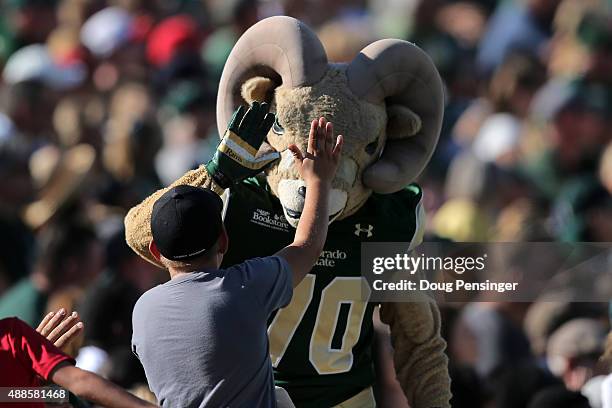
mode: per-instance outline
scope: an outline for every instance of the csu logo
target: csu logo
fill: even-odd
[[[367,223],[367,227],[365,226],[362,227],[362,224],[358,223],[359,224],[355,224],[355,230],[354,234],[359,237],[365,237],[369,238],[373,236],[373,232],[374,226]]]

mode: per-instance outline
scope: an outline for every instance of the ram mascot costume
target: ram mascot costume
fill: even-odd
[[[314,268],[295,289],[291,304],[277,312],[269,324],[270,353],[277,385],[286,389],[297,407],[375,407],[372,387],[375,382],[373,363],[373,313],[377,305],[362,299],[360,265],[361,244],[369,242],[410,242],[413,248],[422,240],[423,214],[421,189],[412,182],[427,164],[437,143],[443,114],[443,91],[440,77],[428,56],[415,45],[402,40],[388,39],[377,41],[364,48],[352,62],[339,64],[329,62],[322,44],[310,28],[294,18],[279,16],[264,19],[246,31],[233,48],[224,68],[217,101],[217,122],[222,136],[236,106],[266,101],[277,118],[260,147],[235,139],[231,144],[251,159],[247,164],[257,176],[242,180],[220,180],[212,174],[210,163],[187,173],[174,183],[207,187],[220,194],[224,201],[224,221],[230,240],[229,250],[223,259],[226,266],[254,257],[271,255],[291,242],[304,204],[305,184],[300,178],[288,146],[294,143],[305,152],[311,120],[322,116],[333,123],[336,132],[345,138],[341,161],[330,194],[330,226],[325,248]],[[391,303],[379,305],[381,320],[390,326],[397,379],[412,408],[449,407],[450,391],[445,344],[440,334],[440,317],[435,302],[424,300],[410,303]],[[143,257],[160,266],[147,250],[151,240],[150,219],[153,203],[166,190],[160,190],[132,209],[126,217],[126,235],[129,245]],[[229,145],[222,142],[218,151]]]

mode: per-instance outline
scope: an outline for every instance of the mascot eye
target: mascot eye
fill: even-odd
[[[284,129],[280,124],[278,121],[278,117],[276,117],[273,124],[272,129],[275,134],[279,135],[283,135],[285,130]]]
[[[377,139],[367,145],[366,144],[365,150],[369,155],[373,155],[375,152],[377,148],[379,139],[377,137]]]

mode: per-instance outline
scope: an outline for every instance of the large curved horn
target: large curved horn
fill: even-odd
[[[239,103],[237,99],[238,89],[249,76],[254,76],[263,72],[271,70],[281,78],[283,86],[288,88],[314,84],[324,75],[327,69],[327,56],[321,43],[313,31],[307,26],[295,18],[284,16],[273,16],[265,19],[252,26],[242,35],[233,48],[224,67],[219,87],[217,102],[217,123],[220,136],[223,134],[233,111]]]
[[[399,139],[389,135],[381,158],[364,171],[363,184],[379,193],[392,193],[398,191],[416,178],[427,164],[437,144],[442,123],[444,99],[442,82],[436,68],[428,55],[415,45],[406,41],[391,39],[377,41],[364,48],[350,64],[347,69],[348,82],[351,89],[356,95],[371,102],[404,105],[417,114],[422,122],[422,127],[418,134],[404,139]]]

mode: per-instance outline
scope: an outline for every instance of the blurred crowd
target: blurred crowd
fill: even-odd
[[[219,140],[215,119],[216,88],[226,59],[237,38],[251,25],[269,15],[286,14],[303,20],[318,32],[331,61],[350,61],[368,42],[390,36],[414,41],[432,57],[446,85],[446,114],[439,146],[425,174],[418,181],[424,186],[428,221],[428,239],[482,242],[579,241],[612,242],[612,0],[599,0],[3,0],[0,10],[0,318],[16,315],[35,327],[47,310],[78,310],[87,330],[72,352],[80,367],[99,373],[120,385],[146,394],[146,380],[138,360],[130,353],[131,311],[140,294],[167,279],[167,275],[136,256],[125,244],[122,219],[129,208],[210,158]],[[442,309],[454,392],[453,407],[525,408],[602,407],[601,385],[610,369],[602,356],[610,323],[608,304],[572,302],[571,293],[558,300],[527,303],[477,302]]]

